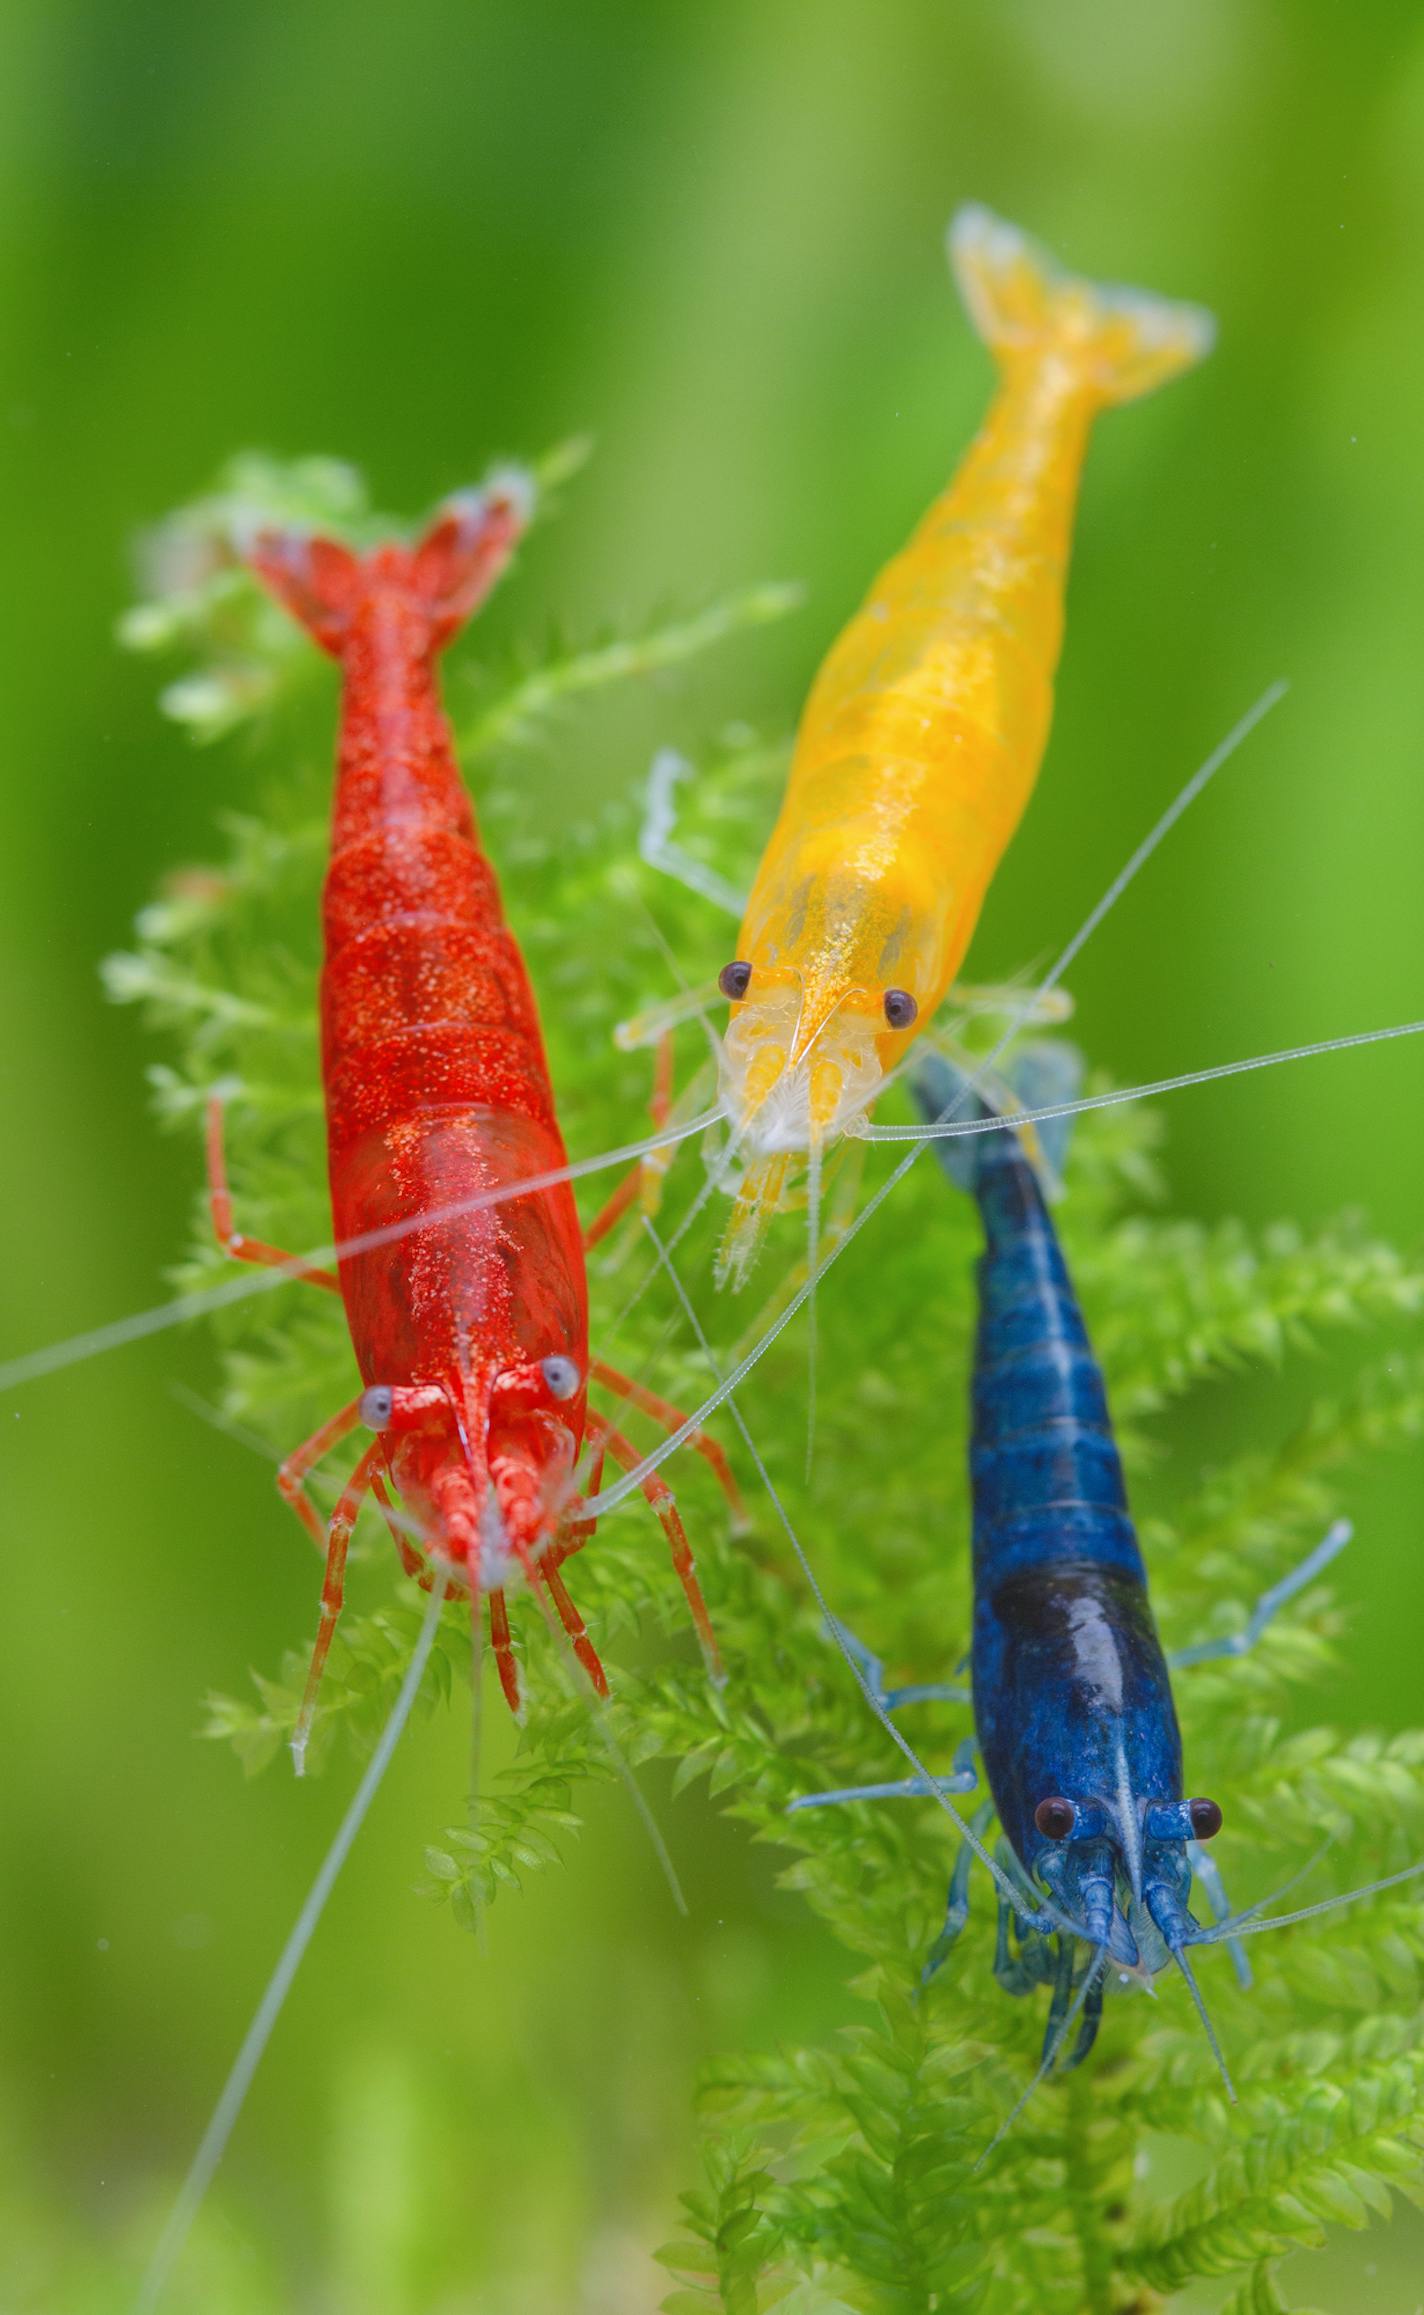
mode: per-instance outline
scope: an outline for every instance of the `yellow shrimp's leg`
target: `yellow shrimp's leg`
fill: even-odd
[[[705,1014],[723,1001],[716,980],[697,987],[686,989],[648,1008],[642,1013],[617,1024],[614,1033],[614,1043],[620,1051],[634,1051],[658,1044],[664,1035],[685,1022]]]
[[[819,1266],[825,1268],[833,1259],[858,1210],[867,1145],[859,1140],[845,1145],[828,1202],[822,1235]],[[759,1340],[800,1290],[809,1273],[809,1261],[804,1255],[789,1269],[736,1346],[734,1360]]]
[[[973,1085],[996,1114],[1010,1121],[1026,1106],[1004,1077],[985,1067],[983,1058],[962,1044],[951,1032],[938,1024],[926,1033],[924,1042],[945,1059],[962,1079]],[[1052,1200],[1061,1195],[1062,1184],[1044,1149],[1042,1138],[1033,1124],[1018,1127],[1018,1140],[1038,1175],[1045,1195]]]
[[[1022,1026],[1060,1026],[1072,1018],[1075,1003],[1069,991],[1056,987],[1046,991],[1034,991],[1023,982],[975,984],[955,982],[947,992],[946,1003],[952,1010],[965,1015],[1022,1015]]]
[[[747,1170],[738,1189],[716,1264],[717,1283],[740,1288],[753,1265],[774,1214],[784,1209],[787,1179],[791,1164],[790,1154],[783,1151],[761,1158]]]

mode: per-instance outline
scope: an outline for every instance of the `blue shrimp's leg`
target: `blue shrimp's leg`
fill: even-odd
[[[887,1710],[894,1711],[902,1706],[916,1703],[940,1701],[962,1704],[972,1703],[972,1692],[963,1685],[943,1683],[912,1683],[889,1691],[885,1698]]]
[[[846,1801],[909,1797],[932,1798],[936,1792],[963,1793],[976,1789],[978,1777],[972,1762],[973,1738],[967,1736],[956,1750],[953,1767],[949,1774],[937,1780],[918,1774],[905,1779],[799,1796],[787,1805],[787,1814],[807,1808],[842,1803]]]
[[[1066,1940],[1059,1939],[1052,1974],[1052,1993],[1041,2052],[1041,2064],[1045,2067],[1053,2066],[1055,2070],[1067,2070],[1059,2056],[1059,2045],[1065,2033],[1073,1992],[1074,1967],[1076,1958],[1073,1948]],[[1072,2058],[1065,2063],[1072,2065]]]
[[[1053,1972],[1051,1940],[1035,1931],[1019,1929],[1020,1950],[1014,1954],[1010,1934],[1010,1922],[1019,1920],[1012,1907],[1001,1897],[998,1902],[993,1974],[1001,1989],[1015,1997],[1030,1994],[1048,1980]]]
[[[927,1777],[916,1775],[901,1780],[843,1788],[837,1788],[796,1797],[786,1805],[786,1813],[790,1814],[811,1808],[840,1804],[851,1801],[896,1798],[932,1797],[937,1790],[954,1789],[946,1782],[938,1785]]]
[[[969,1914],[969,1876],[974,1860],[974,1852],[967,1841],[961,1840],[949,1883],[944,1924],[930,1951],[921,1973],[921,1983],[926,1984],[940,1968],[967,1922]],[[971,1818],[971,1829],[981,1841],[992,1817],[992,1806],[986,1803]],[[967,1749],[967,1742],[956,1755],[956,1766]]]
[[[1353,1530],[1350,1521],[1340,1519],[1330,1529],[1322,1540],[1296,1568],[1260,1596],[1243,1631],[1190,1645],[1171,1653],[1167,1660],[1173,1671],[1225,1657],[1239,1658],[1252,1650],[1279,1610],[1323,1571],[1352,1540]]]
[[[646,864],[726,911],[740,922],[746,909],[746,898],[717,873],[695,859],[673,840],[677,817],[674,791],[681,781],[695,779],[695,767],[672,748],[662,748],[654,757],[646,785],[644,814],[638,841],[639,854]]]
[[[885,1684],[883,1662],[838,1619],[831,1618],[834,1629],[846,1651],[858,1665],[874,1698],[886,1711],[891,1712],[906,1704],[933,1701],[969,1703],[972,1697],[966,1688],[949,1684],[921,1683],[888,1689]],[[969,1790],[971,1786],[956,1786],[947,1789]]]
[[[1231,1919],[1232,1909],[1219,1868],[1201,1842],[1188,1841],[1187,1854],[1193,1870],[1202,1885],[1215,1922],[1220,1923]],[[1229,1937],[1226,1941],[1238,1982],[1243,1990],[1249,1990],[1254,1982],[1242,1939]]]
[[[1094,1958],[1087,1964],[1093,1976],[1084,1996],[1082,2015],[1077,2036],[1070,2054],[1060,2062],[1058,2070],[1066,2072],[1074,2069],[1087,2057],[1094,2045],[1099,2030],[1106,1987],[1106,1973],[1103,1965]]]

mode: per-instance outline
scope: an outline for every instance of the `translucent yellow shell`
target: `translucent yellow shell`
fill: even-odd
[[[1213,325],[1200,310],[1066,278],[1018,232],[975,207],[960,212],[949,232],[950,259],[971,317],[999,363],[1000,385],[981,433],[905,549],[886,566],[821,668],[802,719],[783,805],[752,889],[736,954],[753,966],[746,1001],[734,1007],[722,1058],[722,1094],[750,1165],[733,1218],[728,1257],[745,1268],[787,1169],[761,1160],[818,1146],[862,1117],[886,1071],[930,1018],[958,973],[990,881],[1031,794],[1048,733],[1074,508],[1087,435],[1097,409],[1145,393],[1207,352]],[[887,1025],[883,1000],[887,989],[906,990],[918,1003],[918,1022],[897,1032]]]

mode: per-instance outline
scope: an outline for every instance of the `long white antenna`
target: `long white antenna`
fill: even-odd
[[[926,1797],[934,1799],[986,1868],[999,1891],[1021,1917],[1031,1909],[1050,1915],[1061,1932],[1091,1942],[1085,1928],[1060,1911],[1046,1895],[1026,1899],[953,1803],[886,1710],[847,1641],[844,1625],[834,1614],[729,1386],[724,1389],[729,1409],[827,1627],[872,1712],[926,1786]],[[709,1367],[716,1372],[712,1350],[683,1284],[670,1262],[652,1220],[645,1215],[642,1222],[660,1256]]]
[[[1133,1086],[1043,1107],[957,1120],[943,1119],[928,1124],[868,1129],[864,1138],[876,1142],[924,1142],[997,1131],[1016,1130],[1028,1124],[1073,1117],[1083,1113],[1155,1097],[1178,1090],[1321,1055],[1414,1036],[1424,1032],[1424,1019],[1284,1048]]]
[[[230,2139],[250,2087],[296,1975],[341,1870],[374,1799],[413,1707],[434,1642],[449,1580],[443,1571],[437,1571],[417,1641],[396,1699],[374,1751],[289,1936],[242,2043],[133,2304],[133,2315],[153,2315]]]
[[[1269,687],[1171,802],[1051,966],[1046,976],[1031,990],[974,1076],[965,1082],[951,1105],[949,1115],[995,1064],[1021,1027],[1033,1019],[1044,998],[1053,992],[1086,943],[1194,799],[1286,689],[1280,682]],[[725,1400],[809,1298],[818,1280],[808,1278],[758,1343],[738,1362],[730,1376],[676,1434],[589,1503],[591,1515],[600,1516],[614,1508]],[[916,1162],[926,1143],[918,1140],[842,1233],[818,1274],[824,1277]]]
[[[1248,1915],[1232,1917],[1191,1941],[1195,1944],[1219,1943],[1231,1937],[1260,1934],[1329,1912],[1377,1893],[1413,1880],[1424,1874],[1424,1859],[1408,1867],[1347,1892],[1271,1918],[1252,1918]]]
[[[613,1150],[485,1190],[444,1207],[433,1208],[333,1245],[316,1248],[283,1264],[248,1270],[214,1287],[173,1298],[165,1303],[0,1364],[0,1393],[285,1284],[313,1266],[319,1267],[394,1243],[418,1231],[628,1163],[699,1134],[723,1119],[720,1105],[699,1116]]]

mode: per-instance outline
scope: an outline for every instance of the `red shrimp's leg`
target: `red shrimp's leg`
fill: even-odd
[[[319,1514],[306,1492],[303,1482],[307,1472],[360,1422],[360,1399],[350,1403],[284,1460],[277,1473],[277,1488],[302,1522],[321,1553],[327,1549],[327,1534]]]
[[[381,1448],[376,1441],[364,1453],[352,1473],[332,1515],[327,1536],[325,1578],[322,1591],[320,1621],[301,1707],[290,1744],[297,1775],[303,1774],[305,1755],[322,1675],[344,1596],[344,1575],[349,1539]]]
[[[564,1559],[576,1552],[595,1531],[598,1522],[593,1519],[570,1522],[561,1531],[553,1547],[556,1552],[556,1564],[561,1565]],[[591,1497],[600,1492],[606,1452],[604,1445],[600,1442],[595,1448],[589,1468],[584,1495]]]
[[[719,1684],[725,1677],[711,1622],[696,1572],[691,1547],[671,1492],[656,1471],[641,1481],[641,1490],[656,1512],[667,1535],[674,1567],[682,1584],[711,1678]],[[635,1446],[601,1417],[593,1416],[588,1424],[589,1435],[600,1440],[623,1470],[633,1470],[641,1460]]]
[[[334,1272],[305,1264],[302,1260],[265,1242],[245,1236],[234,1229],[232,1201],[226,1175],[224,1148],[224,1103],[215,1095],[208,1103],[206,1145],[210,1206],[215,1237],[225,1253],[236,1259],[290,1270],[292,1274],[333,1292],[340,1293],[340,1282]]]
[[[494,1590],[488,1595],[490,1636],[501,1688],[511,1712],[518,1718],[522,1718],[522,1695],[517,1660],[514,1656],[506,1596],[502,1590]]]
[[[686,1417],[675,1406],[599,1359],[591,1361],[591,1374],[605,1387],[640,1409],[662,1425],[669,1434],[679,1430]],[[689,1434],[684,1444],[700,1453],[710,1466],[730,1506],[734,1530],[739,1533],[747,1530],[749,1523],[741,1494],[720,1442],[699,1430]],[[588,1492],[597,1493],[596,1482]]]
[[[427,1593],[433,1586],[433,1571],[428,1561],[422,1556],[398,1522],[383,1475],[374,1468],[371,1475],[371,1488],[381,1509],[406,1574],[415,1579]]]
[[[646,1211],[655,1211],[660,1197],[661,1183],[673,1153],[669,1150],[653,1152],[634,1163],[585,1231],[584,1242],[586,1251],[598,1245],[640,1196]],[[661,1132],[669,1122],[673,1105],[674,1065],[672,1031],[667,1029],[657,1040],[653,1088],[648,1109],[656,1131]]]
[[[581,1616],[566,1587],[556,1565],[547,1555],[537,1566],[536,1579],[546,1585],[577,1659],[584,1668],[596,1693],[605,1700],[609,1693],[606,1673],[589,1638]]]

